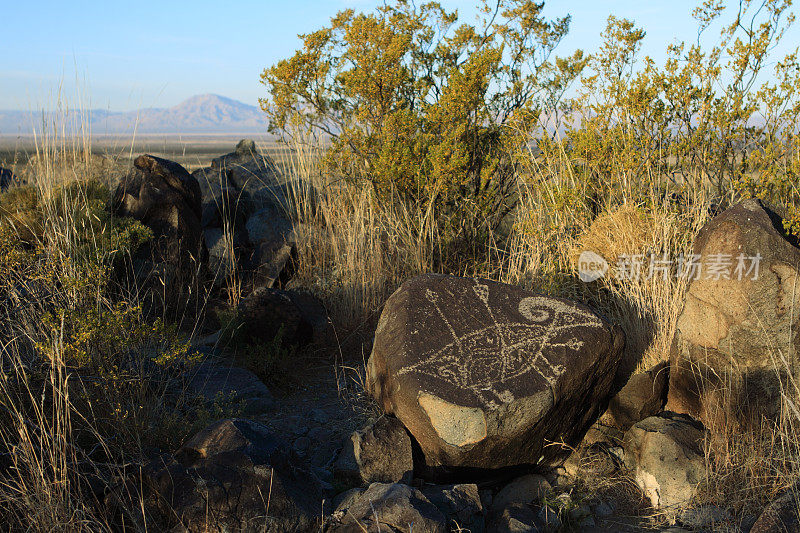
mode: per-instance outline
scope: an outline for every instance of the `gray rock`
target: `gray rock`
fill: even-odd
[[[410,483],[413,473],[413,462],[411,440],[403,425],[395,417],[381,417],[374,423],[359,431],[354,432],[346,441],[334,465],[335,476],[354,485],[369,484],[375,482],[391,483],[400,482]]]
[[[233,230],[243,229],[252,208],[250,199],[247,194],[232,187],[214,187],[212,191],[209,187],[204,191],[202,185],[200,190],[204,192],[203,196],[201,223],[204,228],[213,227],[223,228],[227,227]],[[208,179],[205,175],[196,172],[192,174],[198,181]]]
[[[613,515],[614,511],[611,505],[604,501],[601,501],[591,508],[595,515],[600,518],[607,518]]]
[[[289,241],[292,235],[292,223],[283,216],[277,209],[270,207],[266,207],[257,211],[250,216],[246,223],[247,234],[250,241],[253,245],[265,244],[269,245],[276,249],[285,244]]]
[[[453,531],[467,530],[473,533],[482,533],[484,529],[484,523],[483,508],[477,485],[473,484],[456,484],[458,485],[429,486],[422,489],[423,494],[440,510],[447,519],[447,523]]]
[[[193,370],[188,386],[188,392],[193,395],[202,397],[206,401],[210,403],[221,400],[236,403],[244,402],[246,414],[252,414],[266,410],[274,404],[274,400],[267,386],[254,374],[248,370],[238,367],[228,366],[218,363],[209,361],[199,365]]]
[[[407,485],[374,483],[349,506],[346,513],[337,513],[328,525],[327,531],[339,533],[377,533],[381,531],[410,531],[430,533],[447,533],[446,517],[420,491]]]
[[[551,490],[551,486],[543,476],[536,474],[530,474],[517,478],[500,490],[494,497],[492,504],[493,509],[497,510],[501,510],[514,503],[529,504],[534,502],[538,502]]]
[[[537,533],[541,530],[537,527],[537,517],[535,512],[529,506],[521,504],[511,504],[498,513],[492,521],[487,529],[488,533]]]
[[[336,495],[333,499],[332,504],[334,509],[334,513],[346,512],[349,507],[355,503],[364,491],[362,488],[353,488]]]
[[[220,228],[209,228],[204,230],[203,236],[209,256],[209,268],[214,279],[220,282],[224,281],[229,276],[234,274],[240,262],[240,254],[239,250],[241,246],[240,236],[236,234],[232,235],[228,234]]]
[[[684,416],[666,412],[658,416],[650,417],[634,425],[625,435],[624,441],[626,466],[633,471],[636,483],[650,500],[652,506],[673,517],[691,501],[697,487],[707,476],[703,447],[705,434],[700,424]]]
[[[424,475],[432,478],[457,468],[497,468],[556,463],[566,458],[598,416],[610,397],[624,342],[622,329],[608,325],[590,309],[578,303],[531,293],[517,287],[482,279],[426,274],[407,281],[388,299],[381,314],[367,368],[367,388],[386,411],[400,418],[419,444],[424,456]],[[564,441],[565,448],[545,444]]]

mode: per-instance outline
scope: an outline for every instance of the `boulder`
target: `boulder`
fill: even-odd
[[[632,375],[626,384],[610,401],[607,411],[600,417],[599,424],[616,428],[624,432],[636,423],[656,414],[662,410],[666,402],[669,371],[669,363],[663,362],[648,371]]]
[[[282,246],[290,240],[292,232],[292,223],[283,216],[276,208],[270,207],[264,207],[251,215],[248,219],[246,223],[247,234],[250,242],[254,245],[265,244],[275,248]]]
[[[205,245],[208,251],[208,264],[212,278],[220,285],[227,278],[235,273],[240,261],[240,254],[241,240],[240,235],[227,233],[221,228],[214,227],[203,230],[203,237]]]
[[[413,465],[411,439],[402,424],[395,417],[381,417],[374,423],[359,431],[354,432],[346,441],[334,465],[334,474],[339,478],[353,485],[368,485],[374,482],[389,483],[402,482],[408,484],[412,481]]]
[[[326,531],[338,533],[378,533],[384,531],[409,531],[429,533],[446,533],[448,530],[445,516],[419,490],[403,484],[390,484],[374,483],[347,507],[340,510],[333,518]]]
[[[482,533],[484,529],[484,517],[483,508],[477,485],[473,484],[458,484],[454,485],[440,485],[423,487],[422,493],[440,510],[447,520],[448,525],[452,531],[469,531],[473,533]]]
[[[247,194],[242,191],[238,191],[232,187],[220,187],[218,190],[203,196],[201,223],[204,228],[211,227],[223,228],[227,227],[235,231],[244,227],[251,208],[251,202]]]
[[[329,324],[324,306],[318,299],[308,294],[264,287],[260,287],[241,301],[238,307],[238,316],[242,323],[246,335],[270,344],[281,331],[282,340],[285,345],[296,345],[303,346],[325,337]],[[319,317],[325,315],[324,320]]]
[[[492,503],[494,510],[500,511],[512,504],[523,504],[527,505],[540,502],[551,490],[551,485],[543,476],[536,474],[529,474],[515,479],[499,491],[495,496]]]
[[[498,513],[488,526],[487,531],[491,533],[536,533],[540,530],[537,526],[538,521],[537,514],[531,507],[523,504],[512,504],[503,509],[502,512]]]
[[[798,513],[798,497],[794,489],[789,491],[769,504],[756,521],[752,528],[750,529],[750,533],[800,533],[800,516]]]
[[[707,474],[704,451],[704,443],[705,433],[701,425],[688,417],[669,412],[665,412],[657,416],[649,417],[630,428],[624,438],[625,464],[633,473],[636,483],[649,499],[653,508],[660,510],[673,519],[692,499],[699,484],[705,480]]]
[[[170,293],[166,295],[166,303],[186,305],[186,293],[191,291],[194,280],[205,261],[206,254],[200,221],[201,215],[200,191],[197,181],[178,163],[148,155],[141,155],[134,160],[134,169],[123,178],[113,194],[111,212],[117,216],[128,216],[140,221],[153,231],[153,239],[137,251],[134,257],[134,274],[140,286],[153,285],[155,291],[151,296],[168,286]]]
[[[149,489],[155,493],[164,514],[182,530],[193,532],[258,531],[297,532],[319,530],[323,509],[323,494],[320,481],[300,459],[263,426],[254,422],[235,419],[228,419],[214,423],[191,439],[175,454],[175,459],[162,459],[146,469],[145,482]]]
[[[425,476],[449,475],[460,469],[491,469],[558,462],[568,455],[568,449],[545,444],[559,442],[574,446],[607,406],[624,342],[621,329],[609,326],[589,308],[572,301],[538,295],[513,286],[487,280],[428,274],[408,280],[389,298],[381,315],[367,367],[367,388],[388,413],[396,415],[418,442],[424,455]]]
[[[0,167],[0,190],[4,191],[13,185],[21,185],[25,184],[25,181],[19,178],[9,169],[4,168]]]
[[[221,399],[236,403],[243,402],[246,413],[253,413],[262,412],[274,404],[274,400],[267,386],[252,372],[244,368],[229,366],[214,362],[208,361],[201,364],[193,370],[187,389],[190,394],[201,398],[210,404]]]
[[[678,320],[671,358],[670,380],[667,409],[692,415],[713,430],[729,422],[740,423],[743,414],[755,409],[758,414],[776,416],[780,406],[779,374],[797,372],[796,354],[800,338],[800,275],[800,249],[796,240],[784,232],[782,219],[769,207],[757,199],[748,199],[728,209],[705,225],[699,233],[694,245],[694,254],[699,257],[700,276],[691,275],[685,303]]]

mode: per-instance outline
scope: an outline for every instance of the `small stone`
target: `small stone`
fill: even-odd
[[[318,408],[315,408],[309,411],[309,418],[316,423],[321,424],[328,422],[329,416],[322,410]]]
[[[294,448],[297,453],[301,456],[305,456],[308,450],[311,445],[311,441],[307,436],[302,436],[294,441]]]
[[[544,525],[547,530],[557,530],[562,526],[562,522],[556,511],[548,506],[542,506],[537,516],[538,520]]]
[[[551,490],[551,486],[543,476],[536,474],[528,474],[514,480],[498,492],[495,496],[492,505],[495,510],[501,510],[514,503],[528,504],[539,501]]]
[[[602,518],[606,518],[611,516],[615,513],[611,505],[604,501],[601,501],[593,507],[593,512],[597,517]]]
[[[496,517],[489,528],[492,533],[538,533],[539,529],[536,524],[537,519],[536,514],[529,506],[521,504],[512,504],[502,510]]]

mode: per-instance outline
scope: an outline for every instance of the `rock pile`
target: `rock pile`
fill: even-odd
[[[184,305],[205,260],[206,250],[203,242],[200,222],[201,214],[201,198],[199,184],[182,166],[174,162],[148,155],[142,155],[135,159],[133,169],[121,180],[114,193],[111,205],[112,213],[117,216],[130,217],[140,221],[153,232],[153,239],[138,250],[133,258],[133,270],[138,287],[157,287],[150,292],[153,297],[163,293],[163,301],[170,306]],[[165,292],[157,290],[159,286],[169,289]]]

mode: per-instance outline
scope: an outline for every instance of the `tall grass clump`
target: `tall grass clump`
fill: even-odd
[[[190,350],[187,339],[175,326],[143,313],[134,296],[117,281],[132,252],[153,237],[149,229],[133,219],[111,217],[108,205],[110,194],[109,184],[96,179],[90,143],[79,137],[64,137],[47,125],[26,174],[29,185],[0,194],[0,314],[4,325],[0,352],[0,522],[15,530],[48,531],[110,530],[125,525],[148,530],[158,526],[148,523],[141,494],[119,488],[157,450],[172,450],[211,416],[206,407],[186,393],[186,379],[197,358]]]

